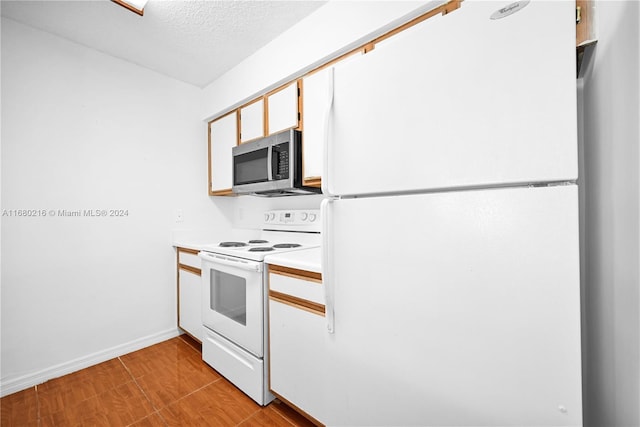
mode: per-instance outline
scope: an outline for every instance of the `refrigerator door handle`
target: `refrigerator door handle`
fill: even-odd
[[[325,296],[325,316],[327,323],[327,330],[329,334],[333,334],[335,318],[334,309],[334,280],[332,272],[332,263],[330,259],[331,247],[331,216],[330,212],[334,199],[329,197],[322,200],[321,205],[322,231],[322,256],[321,260],[322,278]]]
[[[323,119],[324,123],[323,146],[322,185],[322,191],[324,195],[332,196],[331,188],[329,184],[329,167],[330,145],[331,140],[330,135],[330,124],[334,98],[334,68],[332,67],[328,69],[327,96]]]

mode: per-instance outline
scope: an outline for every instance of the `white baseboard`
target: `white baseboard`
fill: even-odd
[[[15,378],[8,379],[0,378],[0,397],[2,397],[28,388],[58,377],[83,369],[126,354],[158,343],[176,337],[182,333],[177,329],[171,329],[154,334],[101,351],[38,371]]]

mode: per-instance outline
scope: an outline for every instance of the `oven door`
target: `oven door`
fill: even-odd
[[[263,330],[264,316],[263,263],[259,262],[205,252],[200,252],[202,263],[203,297],[202,306],[202,317],[204,326],[214,331],[258,357],[263,357],[263,343],[264,339]]]

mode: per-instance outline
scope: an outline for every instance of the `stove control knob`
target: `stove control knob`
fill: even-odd
[[[275,213],[274,214],[273,212],[269,214],[269,218],[270,220],[274,220],[276,216]]]
[[[265,213],[265,222],[268,222],[269,221],[269,217],[270,217],[268,213]]]
[[[301,219],[302,221],[306,221],[309,216],[306,212],[303,212],[301,215]]]
[[[317,215],[312,213],[312,214],[309,215],[309,221],[311,222],[315,222],[315,221],[317,217]]]

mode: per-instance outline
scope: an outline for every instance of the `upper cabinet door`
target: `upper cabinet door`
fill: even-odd
[[[321,180],[323,165],[323,146],[327,130],[326,128],[330,105],[331,90],[330,81],[333,72],[333,68],[326,68],[305,77],[302,82],[303,122],[302,142],[303,168],[303,179],[306,181]]]
[[[272,134],[287,129],[298,128],[300,119],[299,102],[299,95],[298,82],[296,81],[281,89],[271,94],[266,97],[268,122],[268,134]]]
[[[496,20],[490,18],[501,6],[494,2],[464,1],[459,9],[444,16],[433,17],[387,40],[372,51],[335,69],[334,80],[334,99],[331,121],[332,134],[329,140],[329,161],[327,191],[333,194],[358,194],[574,180],[577,176],[577,136],[575,40],[575,2],[532,1],[515,13]]]
[[[241,143],[265,136],[264,127],[264,102],[263,98],[259,98],[259,99],[251,103],[240,109],[240,120],[241,132],[240,141]]]
[[[232,148],[237,145],[238,132],[237,123],[237,115],[235,111],[209,123],[209,129],[210,133],[209,140],[209,195],[219,195],[230,194],[233,180],[232,173]]]

